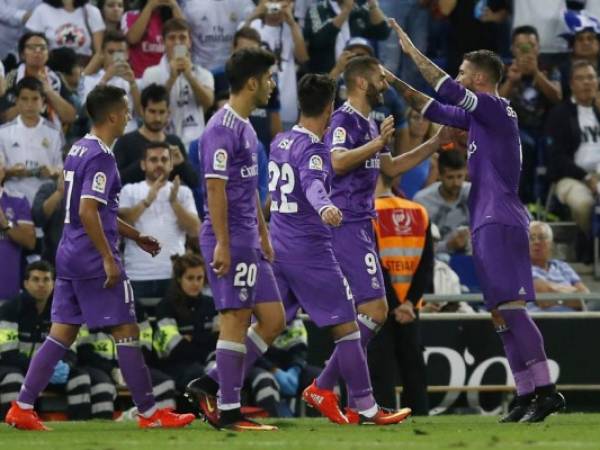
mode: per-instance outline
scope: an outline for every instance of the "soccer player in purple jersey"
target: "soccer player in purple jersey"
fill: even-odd
[[[255,108],[266,106],[274,87],[272,72],[276,57],[268,51],[258,48],[247,48],[235,52],[226,63],[226,72],[230,86],[229,102],[210,119],[200,140],[199,153],[205,186],[205,201],[208,211],[199,237],[202,254],[212,269],[207,274],[220,320],[220,329],[216,352],[216,368],[206,376],[192,381],[188,386],[188,392],[198,398],[201,410],[212,426],[236,430],[272,430],[277,428],[260,424],[243,417],[240,411],[240,393],[246,373],[285,327],[284,312],[270,262],[273,258],[273,251],[257,194],[258,171],[257,136],[247,117]],[[257,322],[249,328],[251,317],[254,313]],[[220,394],[217,409],[214,400],[218,390]]]
[[[415,109],[422,112],[429,120],[468,131],[468,167],[472,186],[469,201],[474,259],[485,302],[504,347],[516,383],[517,397],[514,407],[500,422],[539,422],[552,413],[565,408],[565,401],[552,382],[541,333],[528,314],[524,302],[535,300],[528,241],[528,216],[518,197],[518,189],[522,158],[517,116],[507,100],[498,95],[497,87],[503,73],[503,63],[497,55],[487,50],[476,51],[465,54],[456,81],[430,61],[417,49],[394,20],[389,23],[396,30],[403,51],[413,60],[426,80],[436,91],[443,103],[431,99],[389,74],[392,83]]]
[[[373,396],[365,355],[361,344],[351,290],[335,256],[331,238],[331,229],[342,224],[343,214],[333,203],[329,196],[332,174],[329,150],[321,140],[331,116],[335,91],[335,82],[326,75],[308,74],[300,80],[298,90],[301,115],[299,123],[292,130],[278,134],[272,142],[269,165],[270,180],[269,187],[272,196],[270,229],[275,253],[274,270],[286,310],[286,319],[291,322],[300,306],[319,327],[330,327],[336,345],[333,356],[356,404],[357,414],[347,418],[339,408],[337,397],[331,390],[320,389],[315,382],[303,392],[303,400],[337,424],[364,423],[383,425],[398,423],[410,415],[410,409],[389,412],[379,408]]]
[[[333,248],[340,266],[350,285],[356,306],[362,346],[365,352],[369,342],[386,320],[388,312],[381,269],[375,247],[376,243],[372,221],[375,216],[374,203],[374,192],[380,171],[391,178],[410,169],[438,150],[447,133],[441,130],[431,139],[415,149],[400,156],[392,157],[386,145],[394,133],[393,117],[389,116],[384,120],[379,131],[373,119],[368,116],[374,108],[383,101],[383,94],[389,87],[386,77],[386,71],[376,59],[366,56],[350,59],[344,73],[349,100],[334,112],[329,129],[324,138],[324,143],[330,150],[332,167],[335,173],[332,182],[331,200],[343,213],[344,219],[340,227],[332,229]],[[318,388],[332,390],[340,375],[339,366],[335,354],[316,381]],[[354,401],[350,395],[348,414],[356,416]]]
[[[129,118],[128,105],[124,90],[111,86],[98,86],[88,95],[86,108],[93,124],[91,132],[72,146],[64,163],[65,196],[65,223],[56,258],[57,277],[51,313],[52,323],[49,335],[32,360],[17,400],[6,415],[5,422],[19,429],[34,430],[48,430],[38,418],[33,408],[36,398],[49,382],[55,366],[75,340],[80,327],[85,322],[89,328],[109,327],[115,341],[120,368],[138,410],[138,423],[140,427],[182,427],[195,420],[192,414],[177,415],[168,409],[157,409],[153,395],[150,376],[139,345],[139,331],[136,321],[133,293],[121,263],[117,248],[119,235],[132,239],[143,249],[154,256],[160,251],[160,245],[154,238],[142,235],[132,227],[117,218],[118,200],[121,184],[114,156],[110,148],[116,138],[122,135]]]

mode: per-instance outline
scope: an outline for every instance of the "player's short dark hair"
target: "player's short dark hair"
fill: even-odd
[[[54,71],[69,75],[73,73],[73,69],[79,65],[79,58],[76,52],[71,48],[65,47],[62,47],[51,50],[47,64],[50,69]]]
[[[97,85],[88,95],[86,101],[86,110],[93,124],[101,123],[105,121],[109,113],[114,112],[117,107],[122,107],[126,93],[124,90],[115,86],[107,85]]]
[[[446,169],[453,170],[457,170],[464,169],[467,165],[465,156],[461,151],[457,150],[448,150],[439,152],[438,166],[440,174]]]
[[[243,27],[236,31],[233,38],[233,47],[236,47],[239,39],[242,38],[255,41],[256,43],[260,45],[262,41],[259,32],[255,29],[251,27],[247,26]]]
[[[38,78],[28,76],[23,78],[18,82],[16,86],[15,93],[16,97],[18,98],[22,90],[26,89],[31,91],[35,91],[39,93],[43,97],[45,97],[44,92],[44,88],[42,83]]]
[[[169,151],[169,155],[171,158],[171,148],[169,143],[165,141],[152,141],[150,142],[149,142],[144,145],[143,154],[143,159],[146,159],[149,150],[162,149],[168,150]]]
[[[102,43],[102,49],[105,49],[108,44],[112,42],[120,43],[123,42],[127,44],[127,39],[124,33],[118,30],[107,30],[104,35]]]
[[[39,260],[31,263],[26,266],[24,273],[24,280],[28,280],[30,277],[32,271],[48,272],[51,273],[52,278],[54,278],[54,267],[48,262],[44,260]]]
[[[163,26],[162,30],[162,34],[163,40],[169,33],[173,32],[186,31],[190,36],[190,27],[187,21],[181,18],[170,18]]]
[[[596,74],[597,76],[597,70],[593,63],[588,60],[577,60],[572,63],[569,76],[569,80],[572,80],[574,73],[578,70],[582,68],[591,67]]]
[[[261,78],[275,64],[276,60],[275,56],[270,52],[262,48],[244,48],[233,53],[228,60],[225,67],[225,71],[230,87],[231,94],[240,92],[251,78]]]
[[[27,41],[33,37],[37,37],[41,38],[45,41],[46,45],[48,45],[48,41],[46,37],[43,33],[37,32],[26,32],[19,38],[18,45],[18,49],[19,55],[22,55],[25,49],[25,45],[27,44]]]
[[[511,38],[511,42],[514,42],[515,38],[519,35],[533,35],[535,36],[537,41],[539,42],[539,34],[537,30],[534,26],[530,25],[523,25],[515,28],[512,33]]]
[[[369,56],[359,56],[351,59],[346,66],[343,76],[348,90],[354,89],[358,77],[366,77],[380,65],[380,63],[376,58]]]
[[[158,103],[164,101],[169,105],[169,93],[165,86],[153,83],[143,89],[141,93],[141,104],[144,109],[148,106],[149,102]]]
[[[489,50],[477,50],[465,54],[463,59],[474,65],[479,69],[487,73],[490,77],[491,82],[495,84],[499,83],[504,73],[504,64],[501,58],[495,53]]]
[[[301,114],[307,117],[316,117],[321,115],[328,105],[332,103],[335,97],[336,87],[336,82],[332,78],[325,74],[305,74],[298,83],[298,97]]]

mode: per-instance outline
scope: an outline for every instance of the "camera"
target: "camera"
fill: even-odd
[[[267,14],[275,14],[280,12],[282,8],[280,3],[276,2],[267,2],[266,6]]]

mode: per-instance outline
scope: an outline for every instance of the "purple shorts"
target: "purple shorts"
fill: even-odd
[[[312,260],[305,263],[288,263],[276,260],[273,266],[286,314],[286,323],[290,323],[295,317],[300,306],[319,327],[332,326],[354,321],[356,317],[351,290],[331,249],[328,249],[318,261]]]
[[[136,323],[134,295],[129,280],[122,280],[109,290],[103,287],[106,278],[97,278],[76,280],[57,278],[54,290],[51,314],[51,322],[66,324],[80,325],[85,323],[90,329],[114,326],[123,324]]]
[[[220,278],[215,275],[209,264],[213,260],[214,246],[204,245],[200,248],[207,265],[207,278],[213,294],[215,308],[219,311],[230,309],[252,309],[255,303],[281,301],[270,263],[263,258],[259,250],[249,247],[231,247],[231,267],[226,276]]]
[[[350,285],[356,306],[376,299],[385,298],[385,291],[383,277],[376,247],[376,240],[372,223],[369,219],[369,221],[353,222],[344,224],[340,227],[332,229],[332,241],[335,254],[340,266]]]
[[[503,303],[520,300],[531,301],[535,300],[527,228],[498,224],[488,224],[476,230],[472,235],[473,256],[477,275],[482,290],[487,310],[493,310]]]

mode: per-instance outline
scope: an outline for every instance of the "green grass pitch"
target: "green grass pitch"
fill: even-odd
[[[4,426],[0,427],[0,449],[13,450],[150,450],[267,449],[294,450],[299,449],[355,450],[372,449],[496,449],[500,450],[535,449],[600,449],[600,414],[564,414],[550,417],[542,424],[519,424],[499,425],[496,417],[464,416],[416,417],[396,426],[381,427],[365,426],[336,426],[321,419],[269,420],[265,422],[278,425],[281,429],[276,432],[249,432],[239,433],[216,431],[199,421],[184,430],[138,430],[135,423],[87,422],[61,422],[48,423],[54,431],[46,433],[22,432]]]

